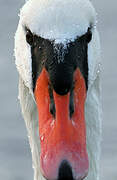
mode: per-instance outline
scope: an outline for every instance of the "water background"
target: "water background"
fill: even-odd
[[[14,35],[18,22],[18,13],[20,8],[24,2],[23,0],[0,0],[0,180],[33,180],[33,173],[31,159],[31,155],[29,147],[27,135],[25,127],[24,121],[21,115],[19,103],[17,98],[18,90],[18,74],[15,67],[13,54],[14,40]],[[100,33],[101,39],[102,51],[103,73],[102,85],[103,93],[103,140],[102,145],[101,168],[101,176],[100,180],[117,180],[117,0],[106,1],[108,0],[92,0],[93,3],[98,13],[98,28]]]

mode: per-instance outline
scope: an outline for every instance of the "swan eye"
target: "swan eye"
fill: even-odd
[[[27,30],[26,33],[26,40],[28,44],[33,45],[33,35],[30,30]]]
[[[88,44],[92,39],[92,33],[90,28],[88,28],[88,30],[86,34],[86,39]]]

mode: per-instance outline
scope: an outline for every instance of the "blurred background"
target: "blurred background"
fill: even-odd
[[[14,36],[18,22],[19,17],[18,16],[19,10],[24,3],[24,0],[0,0],[0,180],[33,180],[33,174],[30,149],[28,142],[27,133],[25,127],[24,121],[21,114],[18,98],[18,74],[16,70],[13,54],[14,44]],[[100,33],[101,39],[102,53],[103,75],[102,84],[103,96],[103,138],[102,145],[101,168],[101,176],[100,180],[117,180],[117,20],[116,22],[117,14],[117,0],[106,1],[108,0],[92,0],[98,14],[98,29]]]

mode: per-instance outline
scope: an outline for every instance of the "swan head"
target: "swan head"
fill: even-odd
[[[23,7],[20,14],[20,19],[15,39],[15,47],[16,65],[22,79],[35,100],[37,106],[39,119],[39,132],[41,153],[40,154],[40,166],[43,176],[48,180],[81,180],[87,177],[89,165],[86,142],[85,106],[86,97],[89,89],[96,76],[98,65],[98,35],[96,29],[96,13],[91,3],[87,0],[55,0],[57,1],[49,0],[29,0]]]

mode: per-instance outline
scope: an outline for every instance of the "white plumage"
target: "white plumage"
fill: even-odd
[[[31,32],[44,38],[52,40],[54,39],[56,43],[61,42],[65,44],[70,41],[74,41],[75,38],[82,35],[87,32],[88,27],[91,26],[92,28],[92,39],[88,46],[88,56],[89,76],[87,97],[85,107],[85,115],[87,131],[87,147],[89,158],[90,164],[89,175],[84,179],[89,180],[99,180],[99,160],[100,152],[101,130],[101,109],[100,86],[100,46],[99,37],[98,33],[96,29],[96,13],[90,1],[88,0],[28,0],[21,10],[19,23],[15,38],[15,49],[16,65],[19,72],[19,94],[22,111],[25,121],[28,132],[29,140],[32,153],[33,164],[34,170],[34,180],[39,180],[43,179],[39,167],[39,146],[38,121],[37,110],[35,102],[33,95],[32,86],[32,64],[30,46],[27,44],[25,36],[25,27],[28,27],[31,31]]]

